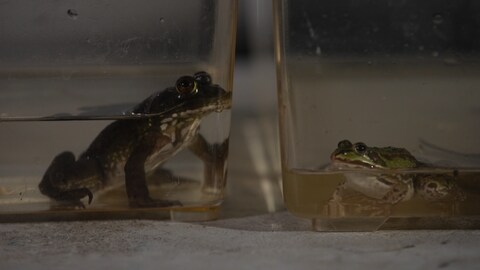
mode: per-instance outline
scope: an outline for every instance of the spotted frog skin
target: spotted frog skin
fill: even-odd
[[[212,173],[220,166],[213,166],[214,162],[225,161],[228,150],[228,139],[220,144],[210,145],[198,132],[202,118],[208,114],[231,108],[231,93],[212,83],[210,75],[205,72],[199,72],[191,76],[183,76],[178,79],[175,85],[152,95],[139,104],[130,112],[134,119],[129,118],[115,121],[102,130],[90,145],[87,150],[76,159],[72,152],[63,152],[56,156],[46,171],[39,185],[40,192],[56,201],[77,206],[84,207],[81,199],[88,197],[89,205],[93,198],[93,193],[112,185],[114,181],[120,177],[124,178],[129,204],[133,207],[165,207],[181,205],[181,202],[151,198],[146,182],[146,174],[156,168],[186,147],[205,163],[205,178],[213,177]],[[218,169],[224,173],[224,167]]]
[[[406,173],[398,173],[399,170],[413,170],[431,168],[427,165],[417,160],[410,152],[403,148],[387,147],[370,147],[360,141],[354,144],[347,140],[343,140],[338,143],[338,147],[331,155],[331,168],[340,170],[351,169],[374,169],[369,174],[362,173],[358,170],[352,170],[345,173],[346,181],[343,188],[349,188],[359,192],[368,197],[387,203],[393,204],[411,199],[416,193],[426,200],[433,201],[444,200],[452,197],[458,195],[459,191],[455,184],[456,171],[452,170],[450,174]]]

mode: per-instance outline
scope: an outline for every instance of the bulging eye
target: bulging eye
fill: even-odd
[[[343,140],[338,143],[338,148],[343,148],[341,149],[350,148],[352,147],[352,143],[350,141],[346,140]]]
[[[355,146],[355,151],[360,154],[362,154],[367,150],[367,146],[364,143],[360,142],[358,143],[356,143]]]
[[[212,81],[211,78],[211,76],[206,72],[202,71],[194,74],[194,78],[197,83],[204,85],[210,85]]]
[[[193,93],[197,90],[196,87],[196,83],[193,77],[189,76],[183,76],[179,78],[176,83],[176,91],[182,95],[187,95]]]

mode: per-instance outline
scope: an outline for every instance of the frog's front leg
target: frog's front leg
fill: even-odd
[[[228,142],[228,138],[219,144],[209,144],[203,136],[198,133],[195,138],[189,146],[190,151],[202,160],[204,164],[204,189],[211,191],[216,191],[220,190],[224,188],[227,170]]]
[[[169,137],[163,136],[159,138],[153,134],[146,134],[141,140],[130,155],[124,167],[125,173],[126,189],[130,207],[160,207],[179,206],[183,205],[179,201],[161,200],[155,200],[150,197],[146,181],[145,168],[145,162],[155,149],[155,145],[159,143],[162,145],[167,145],[170,141]]]
[[[411,199],[414,194],[414,183],[411,176],[406,176],[399,174],[395,174],[393,175],[381,175],[378,177],[378,181],[382,181],[384,183],[388,183],[390,186],[390,190],[383,196],[382,200],[392,204],[396,204],[403,201],[407,201]]]

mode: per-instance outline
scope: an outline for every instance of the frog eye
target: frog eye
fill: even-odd
[[[367,150],[367,146],[364,143],[360,142],[358,143],[356,143],[355,146],[355,151],[360,154],[362,154]]]
[[[193,77],[189,76],[183,76],[179,78],[176,83],[176,89],[179,94],[183,95],[187,95],[193,93],[195,93],[197,90],[197,85]]]
[[[207,72],[203,71],[202,71],[194,74],[194,78],[197,83],[205,85],[210,85],[212,81],[211,78],[211,77]]]
[[[350,141],[346,140],[343,140],[338,143],[338,148],[342,148],[342,149],[346,148],[350,148],[352,147],[352,143]]]

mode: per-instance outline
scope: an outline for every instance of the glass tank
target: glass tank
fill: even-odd
[[[0,170],[0,222],[50,220],[126,218],[146,218],[184,220],[203,220],[216,218],[224,196],[227,164],[236,20],[236,0],[183,0],[47,1],[2,1],[0,12]]]
[[[312,220],[313,228],[320,231],[371,231],[379,229],[422,228],[480,228],[480,198],[480,16],[480,3],[466,0],[454,1],[353,1],[347,0],[331,1],[275,0],[276,48],[284,200],[289,211],[298,216]]]

